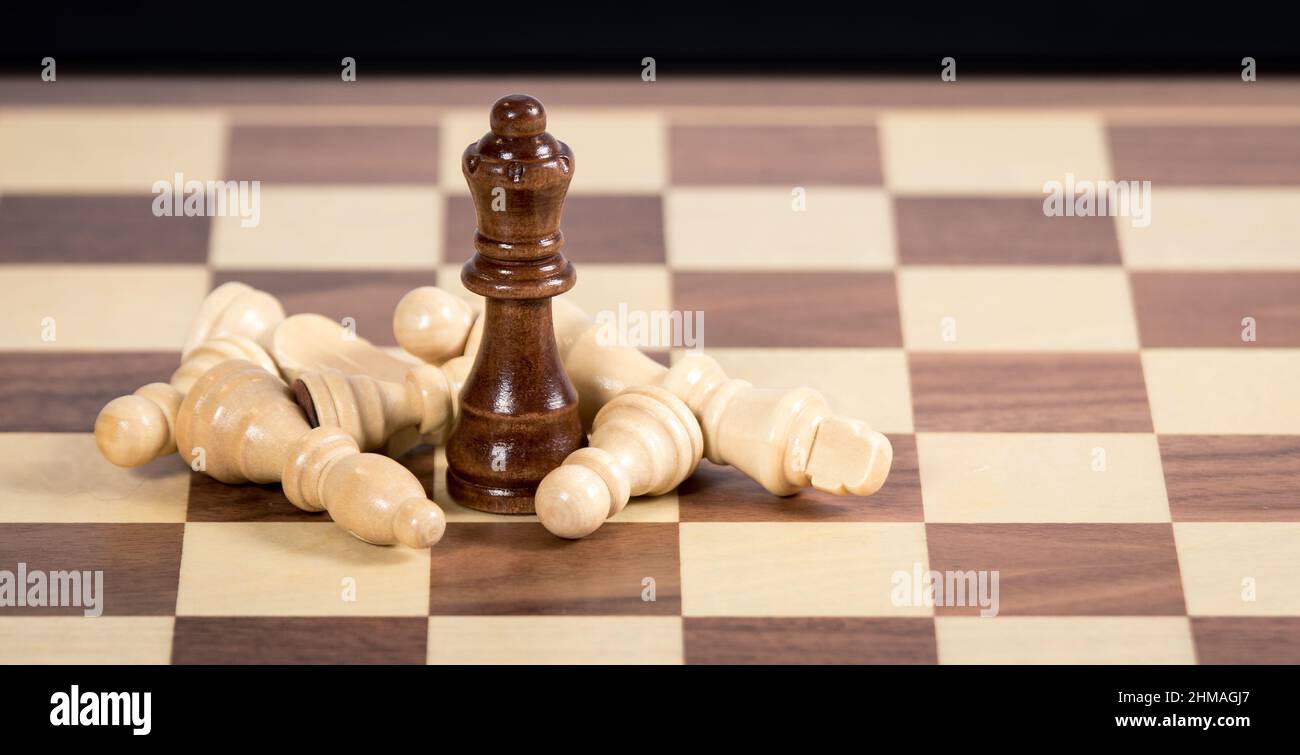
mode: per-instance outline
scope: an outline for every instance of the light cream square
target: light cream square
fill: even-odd
[[[891,203],[886,193],[878,189],[814,187],[777,188],[721,187],[671,189],[664,199],[667,256],[674,270],[891,270],[897,258]]]
[[[1134,269],[1300,270],[1300,190],[1277,188],[1187,188],[1162,186],[1153,184],[1151,222],[1147,227],[1135,227],[1124,218],[1117,218],[1118,239],[1125,264]]]
[[[444,203],[438,190],[431,186],[382,186],[266,184],[261,187],[260,215],[255,226],[243,227],[244,219],[236,216],[213,218],[211,262],[215,267],[247,269],[433,269],[442,259]]]
[[[134,469],[123,469],[110,464],[97,450],[93,435],[86,433],[2,433],[0,437],[0,522],[51,522],[84,523],[121,522],[144,523],[175,523],[185,521],[190,474],[189,468],[173,455]]]
[[[1169,434],[1300,434],[1300,350],[1274,349],[1147,349],[1141,356],[1155,432]]]
[[[680,617],[594,616],[513,616],[479,617],[435,616],[429,620],[428,659],[429,664],[627,664],[635,665],[680,664],[683,660],[682,626]]]
[[[49,351],[169,351],[181,348],[189,325],[208,290],[209,273],[203,265],[133,265],[111,266],[77,265],[7,265],[0,269],[0,284],[7,294],[0,298],[0,350]]]
[[[97,193],[150,195],[157,180],[173,182],[176,173],[181,173],[184,181],[223,179],[227,125],[224,116],[215,111],[166,109],[66,108],[0,111],[0,191],[11,193]]]
[[[1174,523],[1174,533],[1188,614],[1204,616],[1300,616],[1300,522],[1239,523]]]
[[[574,288],[563,296],[583,309],[593,319],[602,311],[607,311],[617,317],[621,305],[629,311],[654,312],[667,312],[673,307],[669,269],[659,265],[585,264],[577,267],[578,281]]]
[[[923,523],[682,523],[680,529],[683,616],[929,616],[934,608],[919,601],[896,605],[893,582],[897,573],[912,574],[919,563],[923,571],[929,567]]]
[[[378,547],[361,541],[331,522],[315,523],[188,523],[185,529],[176,615],[233,616],[399,616],[428,615],[430,550],[401,547]]]
[[[918,433],[916,439],[926,522],[1052,522],[1057,523],[1168,522],[1170,515],[1159,449],[1154,434]]]
[[[940,664],[1042,664],[1065,665],[1117,664],[1192,664],[1196,662],[1190,625],[1187,617],[936,617],[936,638]]]
[[[911,351],[1129,351],[1138,349],[1137,330],[1127,276],[1120,267],[1049,267],[950,268],[904,267],[897,274],[904,345]]]
[[[1044,184],[1049,181],[1065,182],[1068,173],[1078,180],[1098,181],[1112,178],[1103,124],[1097,114],[1038,111],[946,110],[884,112],[879,124],[885,186],[897,194],[962,195],[1017,195],[1044,196]]]
[[[170,617],[65,616],[49,617],[27,616],[0,617],[0,664],[107,665],[154,665],[170,663],[174,620]]]

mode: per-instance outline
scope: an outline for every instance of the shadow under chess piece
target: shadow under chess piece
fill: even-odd
[[[521,94],[499,99],[491,109],[490,132],[466,149],[460,162],[477,211],[476,255],[462,268],[462,282],[468,290],[486,297],[482,338],[472,370],[460,395],[460,417],[447,444],[447,483],[450,494],[464,506],[496,513],[533,513],[533,494],[542,478],[585,442],[577,407],[577,396],[563,368],[553,332],[551,298],[573,287],[577,275],[562,253],[564,238],[559,228],[561,212],[575,163],[568,147],[546,132],[546,116],[540,101]]]
[[[605,520],[623,510],[631,496],[660,495],[670,492],[694,472],[702,456],[703,442],[700,426],[688,407],[681,400],[664,389],[651,386],[637,386],[624,391],[602,408],[595,418],[588,447],[575,451],[543,479],[536,493],[536,512],[541,522],[551,533],[564,538],[582,538],[596,531]]]
[[[295,506],[308,511],[328,511],[335,522],[360,539],[379,545],[398,543],[423,549],[439,541],[447,524],[442,509],[426,497],[424,488],[411,472],[389,457],[360,452],[355,441],[340,428],[311,428],[282,380],[251,362],[236,360],[223,362],[208,370],[196,381],[181,406],[176,421],[176,443],[184,458],[192,463],[201,457],[203,472],[224,483],[281,483],[286,496]]]

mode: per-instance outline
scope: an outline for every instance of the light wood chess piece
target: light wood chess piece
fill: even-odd
[[[268,339],[268,350],[280,367],[281,373],[286,380],[293,381],[303,372],[311,371],[316,372],[333,369],[349,375],[361,374],[388,381],[401,381],[408,369],[419,363],[413,359],[402,359],[385,351],[338,322],[319,314],[297,314],[288,318],[275,329]]]
[[[439,366],[419,365],[408,368],[401,383],[381,380],[366,374],[349,374],[336,370],[300,372],[293,385],[294,395],[313,426],[340,427],[356,440],[363,450],[383,449],[392,437],[412,428],[431,443],[444,443],[459,416],[458,396],[472,365],[472,358],[456,357]]]
[[[384,350],[335,321],[319,314],[300,314],[289,317],[277,327],[269,339],[270,352],[285,379],[296,386],[304,374],[310,377],[301,392],[315,387],[319,395],[328,375],[336,383],[347,383],[357,391],[356,399],[366,406],[358,409],[350,402],[342,402],[342,389],[336,412],[323,401],[310,416],[313,425],[343,426],[366,451],[382,449],[390,456],[398,456],[422,442],[442,442],[446,435],[436,431],[429,437],[422,437],[416,428],[421,422],[397,423],[390,413],[398,406],[390,400],[394,384],[399,386],[407,381],[408,371],[423,365],[415,358],[400,358]],[[428,381],[437,381],[438,375],[417,374],[417,385],[432,388]],[[314,403],[304,397],[303,408],[310,407]],[[383,408],[371,409],[372,402],[380,402]],[[431,327],[440,321],[433,319],[428,323]]]
[[[244,283],[232,281],[221,285],[214,289],[206,296],[188,333],[182,349],[182,360],[207,340],[230,336],[239,336],[265,345],[265,340],[286,317],[281,303],[271,294],[251,287]]]
[[[608,518],[623,510],[631,496],[661,495],[672,490],[693,473],[702,457],[703,443],[700,426],[688,407],[668,390],[652,386],[636,386],[621,393],[600,410],[594,420],[588,446],[571,453],[559,467],[549,473],[540,484],[535,497],[536,512],[543,525],[556,536],[579,539],[593,533]]]
[[[237,282],[228,282],[216,288],[205,297],[187,335],[179,367],[166,383],[149,383],[130,395],[115,398],[102,409],[96,420],[94,432],[98,449],[113,465],[135,467],[176,451],[174,428],[177,411],[186,393],[202,373],[216,364],[229,359],[246,359],[273,373],[277,372],[276,365],[263,346],[270,334],[284,319],[283,307],[272,295]]]
[[[447,292],[432,286],[415,288],[402,297],[395,308],[393,318],[393,331],[397,341],[407,352],[430,364],[439,365],[464,353],[469,332],[480,313],[467,302]]]
[[[806,387],[788,390],[755,388],[750,382],[729,378],[718,363],[702,353],[688,353],[668,369],[631,346],[617,345],[606,324],[592,321],[581,309],[564,297],[553,299],[555,336],[566,371],[579,395],[579,410],[585,426],[589,426],[598,411],[622,391],[637,385],[660,385],[687,403],[702,426],[706,458],[715,463],[733,465],[776,495],[791,495],[809,486],[836,495],[871,495],[883,485],[892,464],[892,446],[887,438],[861,421],[832,413],[822,394]],[[466,357],[476,353],[482,325],[475,321],[466,339]]]
[[[224,361],[205,372],[194,384],[180,408],[176,423],[177,446],[186,460],[203,467],[201,471],[224,483],[281,483],[288,499],[296,506],[307,511],[328,511],[335,521],[361,540],[382,545],[398,543],[423,549],[439,541],[447,526],[442,509],[429,499],[417,478],[394,460],[377,454],[361,453],[352,437],[338,428],[311,428],[282,380],[250,361]]]

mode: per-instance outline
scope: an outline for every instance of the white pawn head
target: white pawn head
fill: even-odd
[[[181,398],[179,392],[166,383],[153,383],[143,387],[133,394],[119,397],[111,401],[101,410],[95,422],[94,433],[98,449],[107,460],[120,467],[138,467],[156,458],[176,451],[172,426]]]
[[[595,532],[610,515],[613,502],[609,487],[601,475],[589,467],[581,464],[565,464],[555,469],[542,480],[535,494],[534,500],[536,513],[544,527],[553,534],[563,538],[574,539],[582,538]]]
[[[393,314],[393,332],[398,343],[403,349],[426,362],[437,365],[464,352],[467,339],[475,318],[475,313],[468,303],[453,294],[432,286],[426,286],[409,291],[399,302]]]

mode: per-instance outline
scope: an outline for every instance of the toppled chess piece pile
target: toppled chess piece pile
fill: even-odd
[[[309,511],[328,511],[335,521],[367,543],[430,547],[445,533],[446,517],[412,473],[391,458],[423,442],[447,446],[449,492],[461,505],[495,513],[535,513],[548,531],[565,538],[587,537],[636,496],[667,494],[692,474],[702,458],[736,467],[773,494],[787,496],[809,487],[837,495],[871,495],[883,485],[893,459],[889,440],[862,421],[834,414],[818,391],[763,389],[727,376],[712,358],[692,352],[666,368],[631,346],[606,344],[601,327],[564,296],[577,277],[562,253],[561,209],[575,165],[572,151],[549,134],[541,102],[514,94],[494,104],[488,134],[465,150],[461,163],[479,215],[475,257],[464,266],[462,283],[485,300],[481,308],[438,288],[422,287],[408,293],[393,312],[394,335],[410,358],[395,357],[320,314],[286,315],[276,298],[241,283],[225,283],[206,297],[184,343],[180,366],[167,383],[152,383],[103,407],[94,427],[99,450],[112,463],[129,468],[177,451],[195,468],[225,483],[280,482],[292,504]]]

